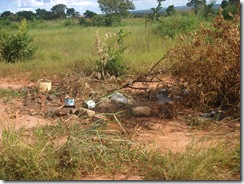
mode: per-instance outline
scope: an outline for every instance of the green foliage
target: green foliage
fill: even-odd
[[[121,16],[126,16],[128,14],[128,10],[133,10],[136,8],[131,0],[98,0],[98,3],[100,8],[103,13],[108,14],[119,14]]]
[[[64,26],[67,27],[75,26],[76,24],[76,22],[72,19],[66,19],[64,22]]]
[[[79,24],[85,26],[90,26],[103,27],[101,26],[105,27],[109,27],[116,26],[120,25],[121,21],[121,19],[120,15],[116,14],[109,14],[105,15],[94,15],[90,18],[89,19],[87,18],[80,18],[79,20]]]
[[[118,34],[109,33],[105,34],[104,39],[104,41],[99,39],[98,34],[96,36],[96,41],[95,46],[96,46],[98,50],[99,60],[98,59],[96,63],[97,65],[97,70],[101,75],[104,80],[107,76],[113,76],[117,77],[125,74],[128,68],[127,68],[125,63],[124,63],[122,55],[125,50],[128,47],[123,45],[124,43],[124,39],[128,34],[128,32],[123,32],[125,31],[120,30]],[[113,37],[117,37],[117,47],[116,49],[116,45],[109,45],[109,43],[108,43]]]
[[[63,4],[58,4],[54,6],[51,8],[52,13],[54,14],[55,18],[60,18],[61,19],[66,18],[66,12],[65,14],[67,7],[67,6]]]
[[[121,22],[121,18],[119,14],[113,13],[115,14],[107,14],[105,17],[105,25],[103,26],[109,26],[107,27],[119,25]]]
[[[128,14],[129,13],[128,10],[132,10],[136,8],[135,7],[132,1],[128,0],[98,0],[98,3],[100,8],[102,12],[106,14],[105,19],[104,25],[106,26],[110,26],[117,25],[121,22],[121,18],[123,15],[125,18]]]
[[[202,21],[195,16],[191,14],[184,15],[178,14],[177,15],[169,17],[166,17],[162,19],[160,24],[159,25],[155,30],[155,32],[163,36],[164,37],[174,38],[178,35],[180,34],[184,34],[192,31],[198,29]]]
[[[215,13],[215,11],[213,7],[216,2],[216,0],[211,0],[211,1],[207,3],[206,1],[207,0],[203,1],[201,8],[199,12],[200,12],[200,16],[201,15],[206,19],[211,18],[209,19],[213,18],[213,16]]]
[[[206,4],[206,0],[188,0],[188,3],[186,5],[190,7],[192,7],[193,10],[195,14],[197,14],[203,5],[205,2]]]
[[[168,6],[168,8],[166,10],[166,12],[167,16],[174,15],[176,11],[174,7],[174,5],[172,5]]]
[[[87,11],[83,13],[85,17],[86,18],[90,19],[97,15],[96,13],[92,11],[86,10]]]
[[[82,17],[80,18],[79,19],[79,24],[82,26],[91,26],[91,22],[87,21],[86,18]]]
[[[228,20],[232,20],[233,18],[232,14],[233,15],[234,15],[239,11],[238,8],[240,8],[240,2],[237,0],[231,0],[233,1],[224,0],[223,2],[222,0],[221,8],[223,9],[222,13],[224,17],[224,19]]]
[[[36,14],[31,11],[19,11],[21,12],[17,12],[16,14],[18,18],[16,19],[19,21],[23,19],[29,20],[33,20],[35,16],[35,15]]]
[[[66,13],[68,17],[75,17],[75,9],[73,8],[67,8],[67,9]]]
[[[94,26],[100,27],[101,26],[105,26],[105,16],[99,15],[95,15],[91,20],[91,25]]]
[[[29,45],[32,41],[32,40],[28,34],[27,35],[26,25],[26,21],[24,18],[20,24],[18,33],[16,34],[8,34],[5,32],[0,32],[0,54],[1,58],[8,62],[16,62],[17,60],[22,61],[28,59],[30,59],[34,53],[35,49]]]

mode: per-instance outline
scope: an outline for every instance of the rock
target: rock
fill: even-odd
[[[57,96],[53,94],[49,94],[48,96],[47,94],[46,100],[47,98],[46,104],[49,105],[62,105],[62,101],[61,103],[60,100]]]
[[[58,98],[54,95],[52,94],[49,95],[45,98],[50,101],[53,101]]]
[[[60,117],[68,115],[70,113],[70,109],[66,108],[57,108],[59,109],[54,109],[53,111],[53,115],[58,116],[56,117]]]
[[[136,106],[138,107],[134,107],[132,110],[133,115],[136,116],[141,117],[146,116],[149,117],[147,116],[151,116],[152,112],[152,109],[150,107],[146,106]]]
[[[118,92],[114,93],[110,98],[111,100],[117,103],[119,103],[128,104],[128,100],[125,96],[124,98],[124,95]]]
[[[77,110],[73,113],[78,116],[83,116],[94,117],[96,113],[95,111],[83,108],[81,108]]]
[[[115,103],[111,102],[113,101],[106,97],[103,98],[101,98],[97,104],[96,106],[96,110],[100,112],[104,112],[108,113],[115,112],[117,111],[117,107]]]

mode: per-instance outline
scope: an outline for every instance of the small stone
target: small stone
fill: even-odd
[[[128,103],[128,99],[125,97],[124,96],[124,95],[118,92],[114,93],[110,98],[111,100],[117,103],[121,103],[126,104]]]
[[[136,116],[140,117],[147,116],[145,117],[151,116],[152,112],[152,109],[150,107],[146,106],[136,106],[138,107],[134,107],[132,110],[133,115]]]
[[[70,111],[70,109],[66,108],[62,108],[60,109],[61,108],[53,110],[53,114],[58,117],[60,117],[68,115]]]
[[[94,117],[96,113],[95,111],[83,108],[81,108],[77,110],[73,113],[78,116],[83,116]]]
[[[97,104],[96,106],[96,110],[100,112],[108,113],[112,112],[116,112],[117,108],[116,104],[113,103],[112,100],[111,100],[106,97],[102,98],[101,98]]]

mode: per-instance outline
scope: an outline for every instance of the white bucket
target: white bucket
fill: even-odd
[[[39,82],[39,86],[38,87],[40,92],[46,92],[51,90],[51,81],[44,80],[40,80]]]

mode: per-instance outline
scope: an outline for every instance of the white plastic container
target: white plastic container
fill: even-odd
[[[40,80],[39,83],[38,88],[40,92],[47,92],[51,90],[51,86],[52,82],[47,80]]]
[[[87,102],[86,100],[86,104],[89,109],[95,108],[96,104],[93,100],[88,100]]]
[[[74,98],[65,98],[65,106],[70,107],[74,106],[75,102]]]

